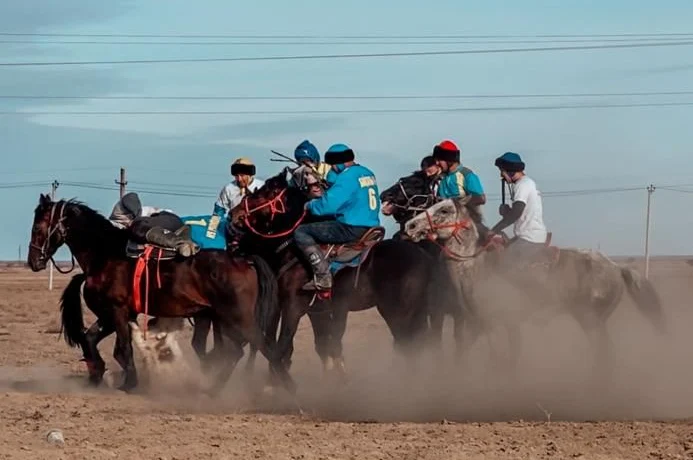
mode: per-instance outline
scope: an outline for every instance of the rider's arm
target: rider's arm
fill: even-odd
[[[340,181],[334,183],[331,187],[327,189],[321,197],[309,201],[306,205],[306,209],[314,215],[319,216],[336,215],[341,207],[348,202],[351,196],[351,190],[344,181]]]
[[[482,205],[486,204],[486,198],[480,179],[475,173],[471,172],[466,175],[464,179],[464,187],[465,191],[470,197],[468,204],[473,206]]]
[[[512,207],[504,213],[502,220],[491,230],[495,233],[500,231],[517,221],[522,215],[530,196],[532,190],[529,188],[527,183],[523,183],[515,185]]]
[[[507,227],[513,224],[521,217],[526,205],[524,202],[515,200],[510,209],[503,217],[491,230],[492,233],[498,233]]]

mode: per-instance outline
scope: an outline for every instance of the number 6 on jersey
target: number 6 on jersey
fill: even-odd
[[[369,188],[368,191],[369,202],[369,206],[371,210],[376,210],[377,208],[378,203],[376,193],[374,188]]]

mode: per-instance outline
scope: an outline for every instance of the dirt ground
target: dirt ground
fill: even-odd
[[[17,459],[69,458],[188,459],[218,458],[317,459],[517,458],[654,459],[693,458],[693,337],[691,330],[692,320],[693,268],[684,261],[655,261],[650,272],[663,299],[669,331],[660,337],[628,301],[624,301],[609,321],[613,367],[608,386],[597,386],[591,374],[592,355],[588,338],[570,318],[557,318],[545,325],[527,325],[523,330],[522,359],[515,375],[491,367],[488,341],[479,342],[464,365],[453,365],[450,323],[446,325],[445,355],[440,360],[423,359],[415,370],[403,366],[393,353],[390,334],[375,310],[351,314],[344,346],[350,381],[344,388],[323,379],[307,318],[302,323],[297,338],[292,372],[299,386],[299,399],[307,414],[297,416],[280,394],[272,401],[250,402],[241,364],[222,397],[214,400],[195,392],[153,386],[139,394],[126,395],[109,388],[94,389],[86,387],[86,370],[78,350],[69,348],[59,336],[59,296],[69,277],[56,274],[56,290],[47,291],[47,272],[35,274],[17,267],[0,272],[0,458]],[[99,346],[110,370],[118,370],[112,356],[112,337]],[[51,445],[45,438],[50,429],[62,430],[64,446]],[[266,376],[266,360],[258,358],[256,380]],[[189,343],[189,326],[180,340],[193,365]]]

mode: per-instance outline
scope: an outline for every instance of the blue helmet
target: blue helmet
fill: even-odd
[[[294,154],[295,160],[300,163],[305,160],[308,160],[315,164],[320,163],[320,154],[317,148],[309,140],[305,140],[295,148]]]

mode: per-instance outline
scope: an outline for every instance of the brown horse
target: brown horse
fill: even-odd
[[[42,194],[35,212],[28,262],[33,271],[44,270],[60,245],[67,244],[84,273],[73,278],[62,300],[62,321],[66,342],[72,346],[81,346],[89,369],[91,383],[99,384],[106,368],[97,348],[98,342],[115,331],[117,337],[114,356],[126,374],[120,389],[127,391],[134,389],[138,382],[133,358],[129,322],[136,319],[133,277],[137,261],[125,255],[130,232],[115,227],[104,217],[84,204],[74,201],[54,201]],[[259,257],[242,258],[232,257],[224,250],[204,250],[189,258],[148,262],[150,267],[140,281],[140,285],[150,284],[147,313],[157,317],[192,317],[211,314],[223,337],[219,351],[227,359],[210,391],[214,395],[221,390],[243,354],[243,345],[249,342],[269,360],[272,369],[291,393],[295,392],[295,384],[275,352],[275,335],[264,333],[279,314],[276,279],[267,264]],[[79,291],[82,281],[85,301],[99,318],[97,325],[85,333]]]
[[[640,311],[650,320],[657,332],[662,333],[666,330],[660,299],[652,283],[642,277],[634,269],[618,265],[599,252],[574,249],[547,248],[545,254],[522,270],[515,270],[504,278],[526,293],[533,305],[550,309],[550,315],[568,311],[580,325],[596,347],[596,365],[604,365],[608,356],[608,341],[606,322],[622,298],[624,291],[628,291]],[[432,236],[443,246],[448,257],[448,263],[456,281],[459,293],[478,324],[484,324],[483,313],[475,289],[495,271],[498,263],[503,263],[502,256],[494,250],[494,262],[489,262],[488,246],[479,240],[480,215],[466,206],[466,200],[448,200],[437,203],[405,223],[404,232],[416,242]],[[469,347],[482,329],[475,327],[466,341]],[[520,321],[509,317],[506,322],[516,325]],[[518,352],[519,344],[515,342],[514,353]]]
[[[293,350],[293,339],[301,317],[308,312],[314,330],[316,350],[327,371],[335,366],[344,378],[345,372],[342,350],[342,338],[345,331],[348,311],[360,311],[376,307],[393,334],[395,349],[411,356],[427,333],[428,297],[431,257],[413,243],[405,241],[381,240],[372,245],[366,259],[358,267],[346,266],[335,274],[332,301],[314,300],[314,293],[302,291],[301,287],[309,280],[312,270],[291,239],[292,231],[302,222],[307,222],[312,218],[304,213],[304,205],[308,198],[299,189],[289,186],[285,170],[277,175],[267,180],[264,186],[244,198],[242,202],[231,211],[229,220],[233,226],[232,232],[241,233],[240,246],[243,251],[262,255],[277,273],[282,316],[278,346],[283,358],[289,361]]]

